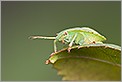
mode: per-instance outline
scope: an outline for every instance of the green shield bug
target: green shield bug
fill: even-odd
[[[107,39],[103,36],[99,34],[99,33],[92,29],[88,27],[74,27],[76,28],[72,28],[64,30],[58,33],[56,37],[51,37],[37,36],[31,36],[28,38],[33,39],[50,39],[54,40],[54,54],[57,50],[56,43],[58,41],[63,43],[68,44],[68,51],[69,53],[73,44],[76,45],[80,45],[80,46],[85,44],[89,44],[102,43],[102,41],[106,40]]]

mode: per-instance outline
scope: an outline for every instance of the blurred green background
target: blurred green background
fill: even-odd
[[[30,40],[27,38],[31,35],[55,36],[57,34],[56,33],[73,26],[89,26],[95,29],[103,35],[107,37],[107,41],[105,42],[112,43],[119,45],[121,44],[121,37],[120,39],[121,33],[121,2],[119,1],[91,1],[93,2],[87,1],[71,1],[66,2],[58,1],[57,2],[51,1],[52,2],[46,1],[15,1],[3,1],[1,2],[2,32],[2,53],[1,57],[2,61],[1,66],[1,70],[2,80],[7,81],[27,81],[54,80],[61,80],[61,77],[57,75],[57,71],[51,67],[53,66],[51,65],[45,65],[45,61],[53,51],[53,41],[51,40]]]

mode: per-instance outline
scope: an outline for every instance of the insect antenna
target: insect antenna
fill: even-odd
[[[44,39],[55,40],[57,38],[55,37],[50,37],[38,36],[31,36],[28,38],[33,40],[36,39]]]

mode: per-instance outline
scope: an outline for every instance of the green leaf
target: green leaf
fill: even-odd
[[[61,75],[63,80],[105,80],[112,80],[110,81],[119,80],[117,81],[121,80],[121,65],[120,67],[121,61],[121,47],[118,46],[113,44],[86,44],[88,45],[79,46],[81,47],[76,46],[72,47],[71,52],[69,53],[67,52],[67,48],[61,50],[56,53],[53,53],[53,56],[52,56],[47,60],[51,62],[49,63],[52,64],[54,68],[58,70],[58,75]]]

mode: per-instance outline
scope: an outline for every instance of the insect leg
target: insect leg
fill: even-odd
[[[84,41],[85,40],[81,40],[79,43],[78,49],[83,45]]]
[[[64,37],[66,36],[62,36],[62,40],[61,40],[64,45],[65,41],[64,43]]]
[[[57,51],[56,42],[56,40],[54,40],[54,51],[51,55],[50,53],[50,57],[54,55],[54,53],[58,52]]]
[[[77,36],[77,32],[72,38],[70,44],[69,45],[68,52],[70,52],[72,45]]]
[[[79,44],[78,49],[83,45],[86,39],[86,38],[82,32],[78,33],[81,35],[80,38],[79,42],[77,43]]]
[[[54,40],[54,54],[57,50],[56,43],[56,40]]]

